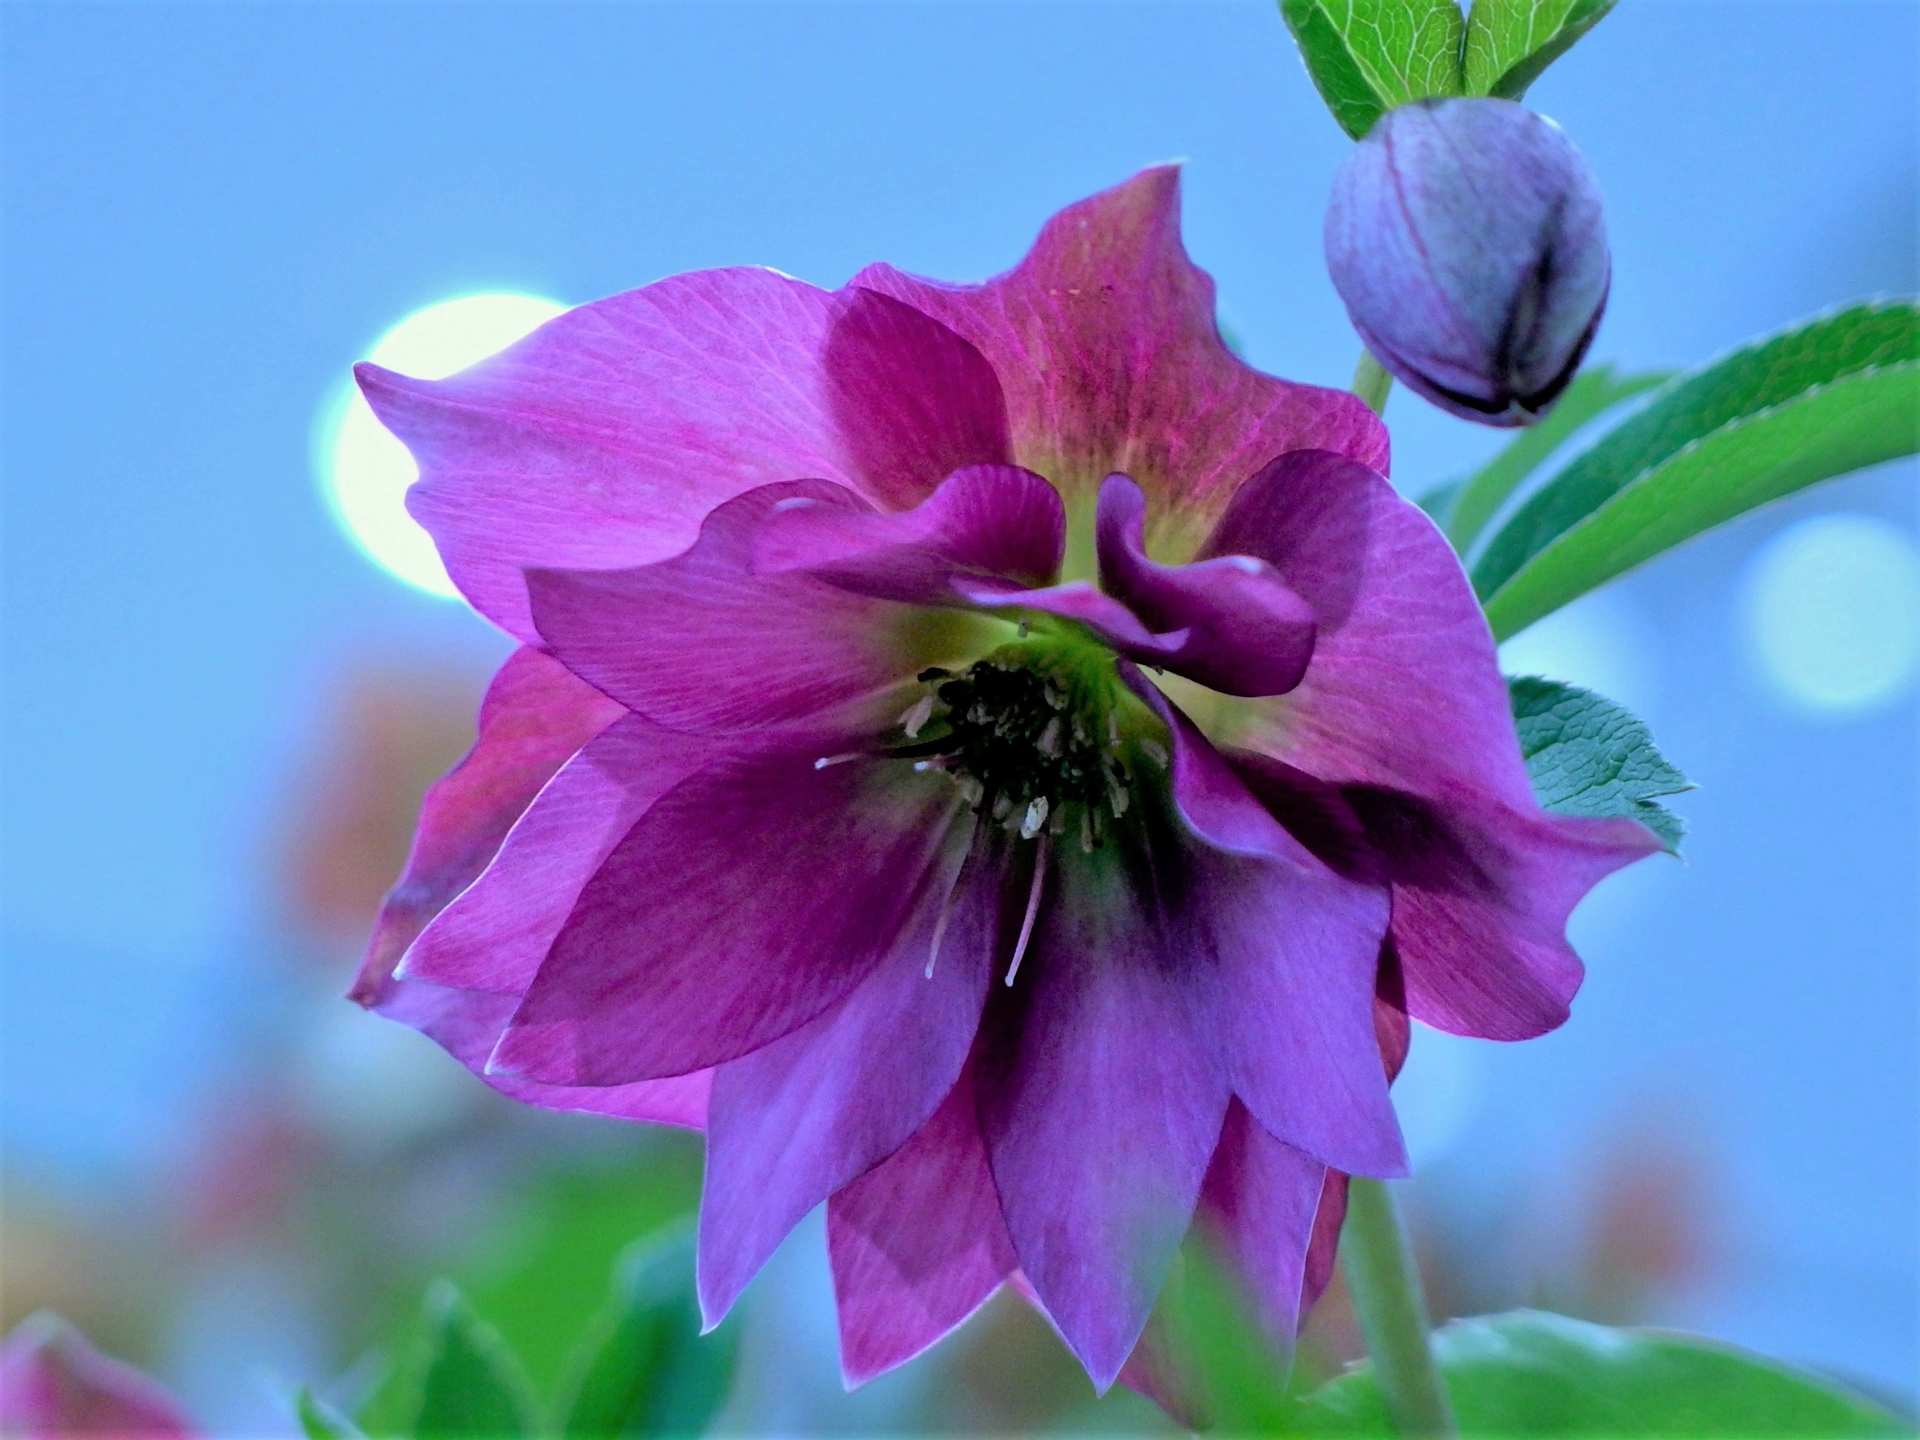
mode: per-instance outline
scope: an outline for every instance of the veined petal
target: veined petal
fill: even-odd
[[[521,1102],[563,1112],[589,1113],[698,1130],[705,1128],[712,1070],[703,1069],[680,1075],[609,1086],[574,1086],[547,1084],[488,1070],[488,1063],[518,1004],[517,997],[451,988],[423,981],[395,980],[370,1009],[428,1035],[495,1090]]]
[[[566,312],[504,352],[444,381],[420,381],[364,364],[355,371],[376,415],[412,449],[423,477],[409,494],[409,509],[434,537],[453,579],[478,610],[523,641],[536,640],[521,572],[526,568],[609,569],[652,563],[684,550],[713,506],[758,486],[807,476],[836,481],[886,507],[913,504],[955,468],[1010,459],[1004,403],[992,370],[972,347],[932,318],[861,289],[829,293],[769,270],[743,268],[690,273]]]
[[[714,1080],[699,1234],[699,1291],[707,1325],[716,1325],[788,1231],[810,1210],[903,1147],[952,1090],[974,1041],[999,926],[1000,866],[977,841],[972,861],[959,876],[961,848],[950,845],[949,863],[922,895],[922,904],[873,973],[833,1009],[756,1051],[720,1067]]]
[[[1336,784],[1362,783],[1429,795],[1447,784],[1466,786],[1522,809],[1534,804],[1511,718],[1510,702],[1483,614],[1452,548],[1419,509],[1397,496],[1378,472],[1328,451],[1300,451],[1279,457],[1244,485],[1200,553],[1205,557],[1242,553],[1268,562],[1312,608],[1320,625],[1312,659],[1301,685],[1287,695],[1237,705],[1230,714],[1238,734],[1225,737]]]
[[[905,679],[950,654],[941,642],[954,636],[953,624],[917,623],[924,612],[850,592],[798,571],[761,575],[752,568],[756,537],[783,504],[798,503],[868,514],[858,497],[842,487],[815,480],[761,487],[723,504],[707,518],[697,542],[681,556],[639,568],[603,571],[530,570],[526,579],[541,640],[566,667],[629,708],[667,727],[704,732],[747,731],[835,712]]]
[[[1096,532],[1100,579],[1103,590],[1125,604],[1154,633],[1180,632],[1185,637],[1177,648],[1152,661],[1209,688],[1232,696],[1276,696],[1294,688],[1304,676],[1314,647],[1315,625],[1313,611],[1265,562],[1245,555],[1222,555],[1182,566],[1162,566],[1149,559],[1145,550],[1146,496],[1128,476],[1109,475],[1099,489]]]
[[[1197,1219],[1236,1273],[1274,1345],[1289,1353],[1299,1326],[1309,1247],[1329,1167],[1269,1134],[1238,1101],[1229,1110],[1202,1192]]]
[[[398,973],[402,979],[519,998],[527,990],[587,884],[617,844],[654,802],[693,773],[749,746],[720,747],[713,738],[666,730],[624,710],[616,721],[569,760],[535,798],[508,835],[487,870],[430,923],[406,953]]]
[[[828,1242],[838,1305],[843,1373],[849,1387],[859,1385],[917,1356],[967,1320],[1017,1266],[975,1115],[975,1093],[970,1073],[965,1072],[927,1123],[891,1157],[832,1196],[827,1207]]]
[[[796,497],[778,503],[755,540],[753,565],[761,575],[802,571],[859,595],[922,605],[954,605],[959,601],[951,581],[962,576],[1027,586],[1047,585],[1058,571],[1065,540],[1065,513],[1058,494],[1043,478],[1014,466],[972,466],[952,474],[914,510],[888,513]]]
[[[1416,1019],[1450,1033],[1504,1040],[1532,1038],[1562,1024],[1583,977],[1583,966],[1565,936],[1566,921],[1581,898],[1603,877],[1662,848],[1657,837],[1633,821],[1562,816],[1512,809],[1466,793],[1436,807],[1386,792],[1349,791],[1393,883],[1393,934],[1405,986],[1405,1009]]]
[[[349,997],[373,1007],[388,988],[396,964],[425,926],[489,864],[509,830],[561,764],[626,712],[538,650],[520,649],[498,671],[482,704],[476,743],[459,765],[427,790],[406,868],[382,908],[369,949]]]
[[[495,1053],[492,1068],[547,1083],[608,1085],[683,1073],[740,1058],[804,1024],[846,996],[889,954],[945,875],[963,804],[950,781],[906,764],[859,759],[823,764],[858,746],[859,739],[826,734],[809,746],[729,757],[677,785],[642,816],[587,883]]]
[[[1030,253],[1015,269],[981,285],[954,286],[914,277],[884,265],[870,266],[851,283],[900,298],[968,339],[989,361],[1006,396],[1015,460],[1059,484],[1070,505],[1088,504],[1101,478],[1117,470],[1138,478],[1155,503],[1148,530],[1165,554],[1189,551],[1239,483],[1276,455],[1298,448],[1325,447],[1383,469],[1387,461],[1387,433],[1369,409],[1352,394],[1280,381],[1247,367],[1228,350],[1217,331],[1213,282],[1188,259],[1179,236],[1179,169],[1162,165],[1063,211],[1047,223]]]
[[[1190,913],[1165,887],[1178,884],[1187,862],[1162,836],[1134,825],[1092,855],[1061,843],[1016,985],[996,992],[985,1014],[976,1075],[981,1128],[1015,1253],[1044,1308],[1102,1392],[1111,1384],[1135,1345],[1190,1218],[1231,1095],[1167,919]]]

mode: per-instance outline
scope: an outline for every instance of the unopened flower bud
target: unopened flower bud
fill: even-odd
[[[1324,230],[1330,275],[1361,338],[1382,366],[1414,390],[1453,414],[1492,426],[1523,426],[1539,418],[1571,380],[1595,333],[1608,294],[1610,262],[1598,189],[1589,168],[1559,126],[1510,101],[1487,98],[1421,100],[1388,112],[1355,149],[1337,178]]]

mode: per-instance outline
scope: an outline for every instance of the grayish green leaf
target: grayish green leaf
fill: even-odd
[[[1465,93],[1519,100],[1534,80],[1609,12],[1616,0],[1474,0],[1466,24],[1463,71]]]
[[[702,1434],[729,1392],[736,1350],[735,1327],[727,1324],[709,1336],[701,1336],[701,1317],[693,1290],[694,1260],[691,1234],[682,1231],[637,1242],[619,1262],[611,1301],[583,1340],[562,1396],[560,1432],[571,1440],[610,1440],[614,1437],[692,1437]]]
[[[1669,381],[1671,372],[1649,372],[1618,376],[1610,364],[1583,369],[1541,422],[1525,429],[1475,473],[1451,484],[1452,498],[1443,511],[1436,511],[1441,492],[1433,492],[1435,505],[1424,498],[1420,503],[1440,523],[1458,552],[1464,556],[1502,505],[1547,459],[1585,425],[1621,402]]]
[[[1910,300],[1860,303],[1747,346],[1673,382],[1644,409],[1585,450],[1521,506],[1476,559],[1471,572],[1497,638],[1505,639],[1580,595],[1712,526],[1813,483],[1920,449],[1920,312]]]
[[[1464,1436],[1689,1437],[1694,1440],[1712,1437],[1819,1436],[1824,1440],[1912,1433],[1893,1416],[1843,1388],[1810,1373],[1706,1339],[1656,1331],[1611,1329],[1543,1312],[1520,1311],[1453,1322],[1434,1333],[1434,1347]],[[1369,1366],[1362,1366],[1320,1388],[1303,1406],[1303,1428],[1320,1435],[1390,1435],[1382,1396]]]
[[[1694,788],[1684,775],[1660,754],[1645,723],[1616,703],[1586,689],[1538,677],[1509,677],[1510,699],[1521,746],[1535,794],[1543,808],[1559,814],[1639,820],[1661,838],[1668,852],[1677,854],[1684,829],[1680,818],[1655,801]]]
[[[527,1436],[534,1408],[531,1388],[519,1364],[494,1330],[479,1318],[452,1283],[442,1280],[429,1287],[422,1327],[422,1343],[413,1360],[419,1399],[410,1433],[419,1440],[439,1436],[449,1440],[490,1440],[494,1437]]]
[[[1336,119],[1351,137],[1361,139],[1386,110],[1422,97],[1460,95],[1465,24],[1456,0],[1280,0],[1282,14],[1302,53],[1307,70]]]

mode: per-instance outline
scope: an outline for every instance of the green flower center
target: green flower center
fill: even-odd
[[[1051,635],[1008,645],[961,671],[931,668],[917,676],[928,690],[900,719],[909,743],[891,753],[917,757],[922,768],[943,770],[953,777],[976,810],[1026,839],[1076,830],[1084,850],[1101,846],[1138,797],[1142,764],[1165,768],[1167,756],[1158,719],[1115,675],[1110,650]]]

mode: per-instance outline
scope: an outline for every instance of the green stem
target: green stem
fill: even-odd
[[[1351,391],[1362,399],[1377,414],[1382,414],[1393,382],[1392,376],[1384,369],[1369,351],[1363,349],[1353,377]]]
[[[1401,1437],[1454,1437],[1458,1432],[1444,1384],[1428,1346],[1429,1323],[1417,1271],[1389,1189],[1384,1182],[1355,1176],[1350,1180],[1348,1207],[1339,1249],[1339,1258],[1394,1430]]]

